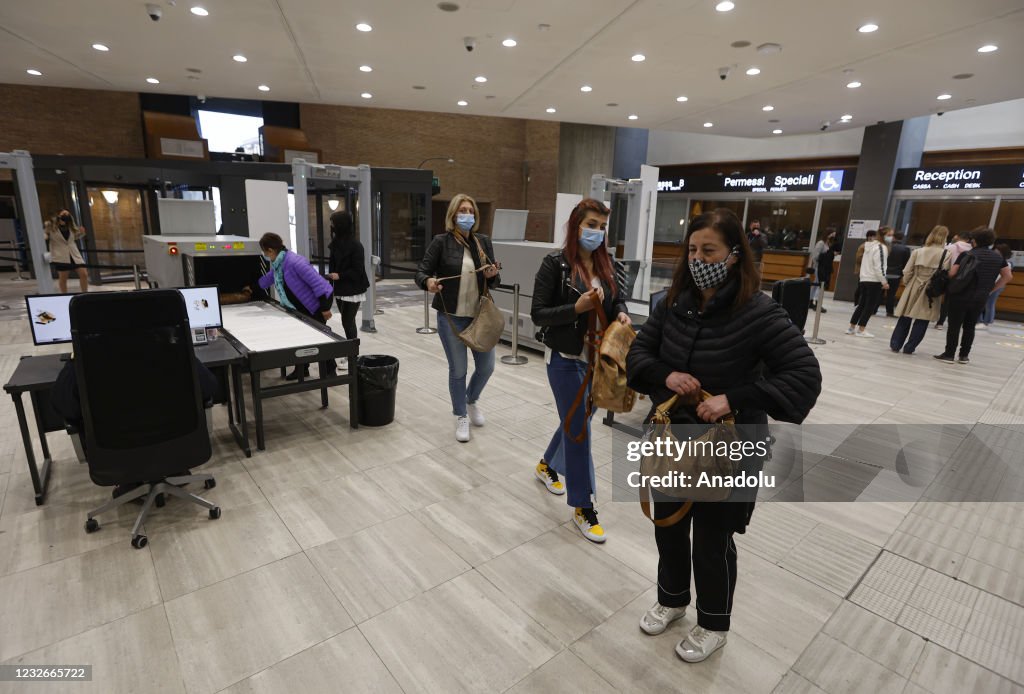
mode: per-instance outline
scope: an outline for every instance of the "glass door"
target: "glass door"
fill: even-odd
[[[408,190],[407,186],[397,182],[381,182],[379,197],[380,208],[379,244],[383,264],[392,267],[382,267],[382,276],[386,278],[412,277],[419,262],[423,257],[430,234],[430,198],[428,193]]]

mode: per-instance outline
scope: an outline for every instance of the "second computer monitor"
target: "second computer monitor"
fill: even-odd
[[[222,317],[217,286],[204,286],[202,287],[192,287],[179,289],[185,300],[190,327],[194,329],[201,328],[217,328],[222,327]]]

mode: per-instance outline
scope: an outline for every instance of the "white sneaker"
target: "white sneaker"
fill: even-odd
[[[873,338],[876,337],[872,334],[866,331],[859,331],[854,333],[855,336],[865,338]]]
[[[587,539],[595,543],[602,543],[606,541],[605,533],[598,521],[596,511],[592,508],[576,508],[574,514],[573,519],[574,523],[581,533]]]
[[[975,326],[977,330],[986,330],[988,329],[988,325],[984,323],[979,323]]]
[[[677,608],[663,606],[659,603],[655,603],[640,619],[640,627],[643,632],[650,635],[658,635],[664,632],[671,623],[683,617],[686,610],[685,606]]]
[[[727,632],[722,632],[707,630],[697,625],[690,632],[676,647],[676,654],[686,662],[695,663],[703,661],[726,643]]]
[[[455,437],[458,442],[468,442],[470,439],[470,429],[469,418],[465,416],[457,417]]]
[[[845,332],[845,334],[850,335],[856,334],[854,328],[848,328]]]
[[[467,406],[470,423],[474,426],[481,427],[485,425],[485,418],[479,405],[474,403]]]

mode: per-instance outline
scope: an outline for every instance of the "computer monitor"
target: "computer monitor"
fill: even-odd
[[[190,328],[195,329],[217,328],[222,327],[222,315],[217,286],[203,286],[199,287],[180,288],[179,292],[183,295],[186,305]]]
[[[34,344],[38,346],[50,344],[68,343],[72,341],[69,312],[69,304],[74,294],[57,294],[55,295],[26,295],[26,302],[32,335]]]

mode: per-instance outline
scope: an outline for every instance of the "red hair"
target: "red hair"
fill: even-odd
[[[572,270],[572,277],[578,277],[586,283],[588,279],[579,256],[579,230],[588,212],[607,217],[610,213],[610,209],[600,201],[592,198],[584,198],[573,210],[567,223],[564,250],[564,255]],[[602,243],[592,254],[593,265],[595,274],[609,286],[614,293],[617,288],[611,258],[608,252],[606,243]]]

